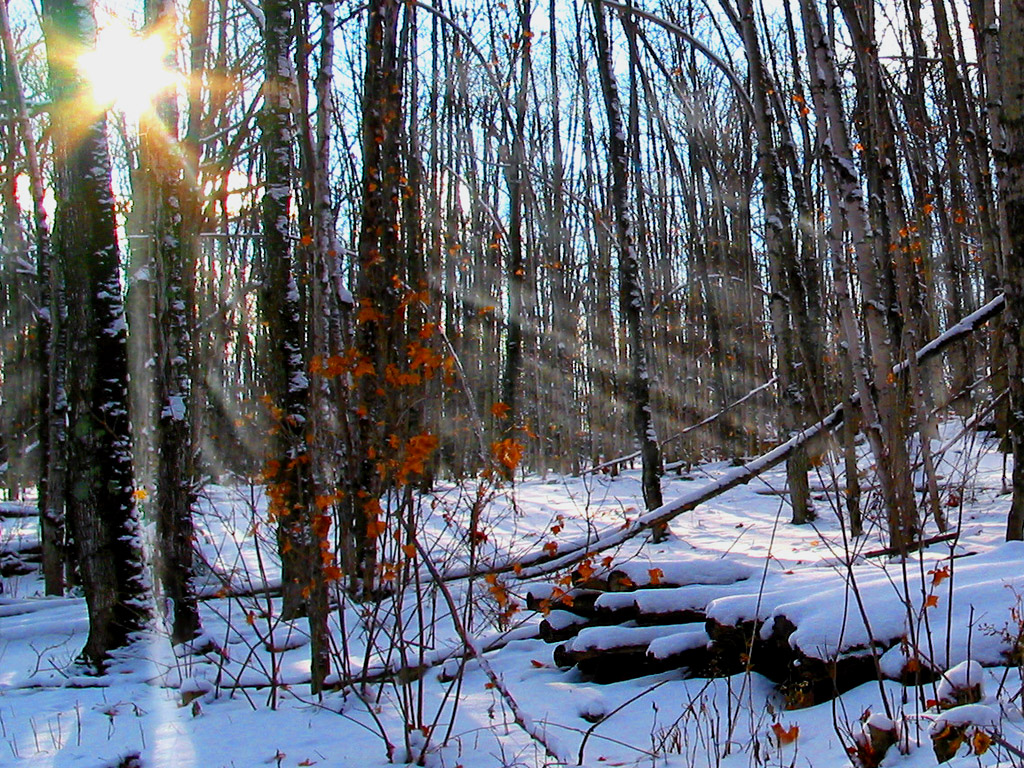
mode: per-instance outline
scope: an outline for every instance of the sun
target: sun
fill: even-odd
[[[91,97],[100,109],[114,108],[121,112],[130,120],[137,121],[152,105],[153,99],[161,92],[176,85],[180,76],[167,66],[167,45],[161,35],[139,35],[119,21],[112,20],[98,30],[95,48],[79,56],[77,65],[91,92]]]

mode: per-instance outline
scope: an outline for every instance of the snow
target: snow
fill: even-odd
[[[411,756],[435,767],[542,766],[553,761],[517,723],[506,694],[516,702],[523,724],[574,765],[582,744],[585,766],[850,766],[847,735],[894,723],[902,741],[884,760],[888,768],[935,766],[929,735],[946,724],[969,724],[995,732],[1016,749],[1024,745],[1019,669],[1007,655],[1020,652],[1024,543],[1002,543],[1006,509],[1000,455],[975,437],[960,441],[949,424],[937,458],[943,489],[957,489],[963,505],[948,509],[961,536],[901,563],[864,554],[883,547],[882,522],[870,518],[867,536],[847,542],[833,510],[842,508],[842,481],[825,465],[811,482],[820,516],[812,526],[791,526],[784,495],[761,493],[784,488],[785,472],[775,468],[672,521],[669,540],[655,544],[632,537],[594,558],[595,578],[619,570],[644,589],[601,595],[598,609],[633,608],[651,616],[691,609],[725,625],[759,618],[763,637],[784,620],[797,626],[787,641],[802,653],[823,658],[867,653],[867,643],[877,640],[883,672],[897,679],[912,659],[947,675],[917,691],[892,680],[872,681],[844,693],[839,700],[789,712],[775,684],[752,672],[718,679],[686,679],[680,669],[599,686],[553,664],[553,646],[536,637],[541,616],[523,611],[499,625],[488,581],[449,580],[448,587],[482,659],[468,656],[444,600],[432,589],[409,590],[378,605],[360,605],[338,594],[342,606],[332,614],[332,681],[355,677],[368,682],[313,696],[308,692],[309,648],[306,620],[283,621],[278,597],[263,590],[280,583],[280,570],[261,488],[244,485],[205,487],[197,520],[197,545],[206,564],[201,609],[206,639],[189,654],[171,649],[162,626],[154,626],[101,677],[73,666],[88,629],[83,597],[42,598],[38,574],[6,577],[0,599],[0,766],[108,766],[135,752],[146,768],[245,766],[384,766]],[[551,540],[561,547],[607,537],[644,514],[639,470],[615,476],[530,478],[496,489],[479,523],[487,535],[477,557],[495,562],[522,561]],[[451,572],[469,565],[462,543],[475,488],[440,484],[422,506],[424,541]],[[697,625],[587,627],[566,643],[575,649],[640,645],[652,659],[665,659],[708,645],[707,629]],[[31,503],[3,503],[0,507],[0,547],[26,552],[39,544]],[[664,498],[677,501],[706,483],[726,483],[737,468],[715,462],[692,470],[698,481],[665,476]],[[563,571],[537,583],[499,576],[517,603],[572,591]],[[940,711],[926,703],[955,688],[982,683],[983,702]],[[995,742],[987,752],[950,765],[1014,765],[1014,756]],[[554,630],[569,630],[585,620],[568,611],[554,610],[545,618]],[[799,729],[794,743],[779,747],[772,726]],[[408,665],[418,667],[397,679],[384,676]]]
[[[587,623],[585,618],[571,613],[567,611],[555,610],[546,615],[546,619],[551,629],[557,632],[569,629],[571,627],[577,626]]]
[[[971,725],[983,728],[997,727],[1002,719],[998,710],[990,706],[982,704],[969,704],[944,711],[935,718],[930,728],[932,734],[938,733],[948,726],[956,726]]]
[[[665,583],[680,586],[695,584],[730,584],[750,578],[755,572],[753,564],[736,560],[717,559],[691,554],[686,555],[677,555],[670,560],[652,560],[645,557],[615,565],[612,570],[625,574],[630,580],[637,584],[648,584],[652,578],[652,571],[657,571],[659,580]]]
[[[175,421],[181,421],[185,418],[186,407],[184,399],[179,395],[175,395],[168,398],[168,402],[161,411],[161,418],[168,418]]]
[[[581,685],[572,691],[572,701],[578,716],[592,722],[605,718],[609,710],[606,698],[600,690],[595,687]]]
[[[581,630],[580,633],[566,643],[567,650],[573,652],[606,650],[627,647],[648,646],[652,641],[678,633],[678,627],[672,626],[649,626],[645,627],[627,626],[610,626],[608,627],[591,627]]]
[[[945,672],[940,680],[936,690],[937,699],[941,702],[955,702],[957,692],[978,687],[980,698],[984,697],[983,679],[984,675],[981,665],[973,658],[960,663]]]
[[[648,655],[655,659],[662,660],[687,651],[704,647],[709,643],[709,638],[703,626],[697,625],[692,629],[661,636],[651,641],[648,647]]]

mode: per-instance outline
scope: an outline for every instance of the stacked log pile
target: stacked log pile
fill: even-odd
[[[942,584],[946,569],[935,564],[918,586],[901,592],[885,571],[872,564],[850,568],[836,562],[798,570],[784,570],[776,563],[716,560],[692,556],[670,561],[636,561],[595,572],[588,568],[574,574],[571,583],[533,585],[527,593],[527,607],[544,615],[539,635],[554,646],[553,657],[558,668],[578,670],[584,678],[604,683],[672,670],[696,677],[724,676],[749,671],[758,672],[777,684],[791,709],[824,702],[860,684],[885,677],[913,685],[933,681],[941,670],[960,660],[957,614],[976,603],[992,607],[988,596],[994,578],[1000,585],[1022,580],[1021,576],[993,572],[983,556],[969,558],[970,566],[958,566],[966,601],[958,591],[952,618],[951,658],[929,658],[924,644],[911,641],[922,636],[928,614],[950,601],[949,584]],[[1005,663],[1013,649],[995,642],[984,650],[983,664]],[[945,648],[945,637],[936,637],[934,648]],[[977,637],[973,653],[980,653]],[[933,626],[929,631],[946,632]]]
[[[8,577],[24,575],[39,569],[41,552],[37,534],[25,535],[25,529],[32,529],[31,524],[38,515],[35,505],[12,501],[0,501],[0,577]],[[4,590],[0,581],[0,594]]]

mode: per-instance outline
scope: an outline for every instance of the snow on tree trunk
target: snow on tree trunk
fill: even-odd
[[[84,87],[71,65],[70,51],[94,45],[95,27],[91,4],[66,0],[47,0],[43,9],[53,108],[56,215],[53,250],[62,267],[67,294],[67,398],[68,422],[66,510],[89,614],[89,633],[83,653],[84,660],[100,668],[113,650],[127,644],[134,632],[143,628],[150,618],[150,598],[134,495],[128,400],[128,374],[125,315],[120,280],[120,265],[105,117],[83,107]]]
[[[265,165],[266,189],[262,202],[264,269],[261,303],[269,334],[268,404],[272,414],[271,450],[264,471],[272,518],[276,521],[282,566],[283,616],[288,619],[306,613],[310,621],[313,689],[318,691],[327,674],[326,632],[327,594],[321,550],[308,444],[310,387],[305,364],[302,306],[293,260],[291,223],[292,187],[296,174],[292,152],[296,132],[292,118],[296,85],[293,63],[295,44],[292,5],[288,0],[264,0],[262,6],[265,22],[265,74],[262,137]]]
[[[660,448],[655,431],[650,401],[650,386],[646,340],[646,307],[640,277],[640,266],[634,240],[633,223],[629,208],[629,188],[628,157],[618,89],[613,70],[612,55],[601,0],[592,0],[597,50],[597,60],[608,123],[609,162],[611,173],[610,198],[615,222],[619,261],[620,311],[625,320],[630,362],[629,406],[632,411],[633,434],[641,448],[643,497],[648,510],[660,507],[662,503],[660,480],[662,465]]]

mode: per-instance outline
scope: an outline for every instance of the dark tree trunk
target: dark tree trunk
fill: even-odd
[[[111,651],[127,644],[133,633],[145,627],[150,617],[150,602],[134,495],[128,401],[128,376],[125,320],[105,118],[82,105],[88,97],[71,65],[70,51],[92,47],[95,26],[91,5],[65,0],[48,0],[43,7],[51,90],[54,101],[53,126],[57,210],[54,243],[55,256],[62,265],[67,294],[67,325],[68,479],[65,502],[90,620],[89,634],[82,656],[92,666],[102,667]]]
[[[152,219],[141,223],[148,233],[149,254],[154,270],[155,325],[153,329],[155,366],[154,395],[158,409],[156,425],[156,491],[157,570],[165,598],[169,605],[172,642],[181,643],[194,639],[201,629],[193,579],[193,518],[197,489],[196,450],[193,444],[192,341],[194,330],[194,294],[188,244],[183,238],[183,208],[195,199],[188,188],[177,149],[178,111],[174,93],[163,93],[158,99],[155,115],[144,117],[139,147],[141,172],[146,178],[144,193],[152,202],[147,207]],[[145,8],[147,26],[156,29],[175,29],[174,5],[166,0],[148,0]]]
[[[1005,263],[1004,289],[1007,301],[1006,328],[1010,406],[1009,435],[1014,458],[1013,477],[1013,494],[1008,518],[1006,536],[1008,540],[1024,540],[1024,9],[1020,0],[1002,0],[999,48],[1001,53],[1002,89],[1003,98],[1000,122],[1005,138],[1001,200],[1004,210],[1008,239]]]
[[[520,374],[522,369],[525,319],[524,306],[524,294],[527,281],[527,259],[524,248],[524,199],[527,187],[525,145],[526,116],[531,77],[531,40],[530,21],[532,10],[529,0],[525,0],[519,14],[522,27],[520,51],[520,74],[515,100],[515,119],[506,173],[510,202],[510,215],[508,231],[508,265],[507,272],[509,309],[508,313],[504,368],[502,373],[500,397],[503,404],[500,433],[502,438],[513,438],[520,404],[517,401]]]
[[[396,416],[400,408],[396,391],[385,397],[386,373],[404,361],[403,286],[404,271],[399,233],[399,210],[401,190],[401,146],[402,100],[398,69],[398,23],[402,4],[396,0],[377,0],[369,4],[362,120],[362,207],[358,246],[359,268],[357,295],[360,308],[357,315],[356,346],[364,373],[356,373],[356,432],[353,487],[347,498],[351,539],[349,562],[345,563],[352,591],[368,594],[374,589],[382,487],[377,460],[386,449],[386,438],[396,427]]]
[[[799,365],[796,311],[793,306],[795,300],[806,294],[797,265],[796,243],[788,192],[772,129],[772,116],[768,95],[775,92],[763,62],[751,0],[739,0],[740,26],[750,68],[751,98],[754,108],[754,123],[763,188],[762,194],[765,222],[765,240],[771,283],[770,316],[775,343],[782,415],[781,420],[787,432],[792,432],[808,421],[810,393],[807,378],[811,373],[810,367]],[[792,523],[805,524],[815,518],[810,503],[808,476],[810,462],[806,446],[800,446],[787,460],[787,477],[792,509]],[[819,359],[821,351],[808,348],[811,340],[804,339],[803,359]]]

